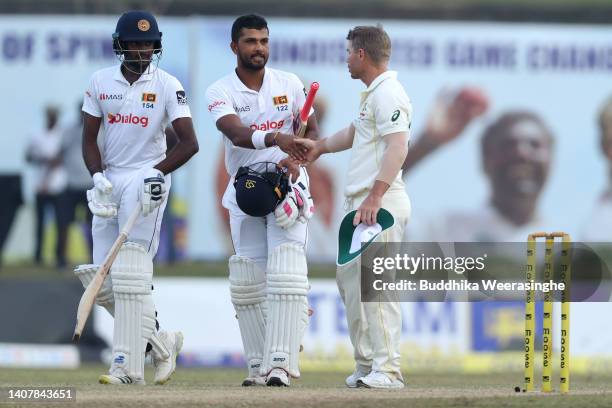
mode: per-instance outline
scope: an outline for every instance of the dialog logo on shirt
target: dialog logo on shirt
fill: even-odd
[[[250,125],[250,129],[255,130],[267,131],[269,130],[282,128],[283,124],[284,124],[284,120],[281,120],[277,122],[268,120],[264,123],[260,124],[254,124]]]
[[[108,124],[126,124],[139,125],[144,128],[148,126],[148,122],[149,118],[145,116],[139,116],[131,114],[127,115],[122,115],[121,113],[113,114],[109,112],[107,116],[108,118]]]

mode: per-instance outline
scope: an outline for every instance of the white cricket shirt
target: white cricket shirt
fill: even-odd
[[[166,144],[165,129],[169,123],[178,118],[191,116],[184,89],[177,79],[159,68],[149,74],[144,74],[131,85],[122,74],[119,65],[99,70],[93,74],[84,98],[83,111],[93,116],[102,118],[102,128],[104,132],[104,140],[102,153],[105,168],[127,168],[136,169],[153,166],[165,158]]]
[[[397,73],[393,71],[386,71],[378,76],[361,95],[359,115],[353,122],[355,129],[355,134],[351,151],[351,156],[345,191],[345,195],[348,197],[364,193],[372,188],[381,167],[381,163],[386,147],[383,138],[389,134],[401,132],[409,133],[412,111],[411,103],[403,87],[397,79]],[[400,170],[388,190],[405,190]]]
[[[230,74],[213,83],[206,91],[208,110],[216,123],[221,117],[232,114],[238,116],[243,124],[255,130],[261,130],[267,132],[273,132],[278,130],[283,133],[293,134],[293,120],[297,118],[305,100],[305,90],[303,84],[295,74],[269,68],[265,68],[263,83],[259,92],[247,88],[234,71]],[[228,137],[224,137],[225,151],[225,165],[230,176],[234,176],[239,167],[259,162],[278,162],[288,155],[276,146],[260,150],[250,149],[234,146]],[[310,115],[315,111],[311,110]]]

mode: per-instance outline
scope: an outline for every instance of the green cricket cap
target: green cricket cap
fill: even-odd
[[[353,220],[357,210],[352,211],[345,215],[340,226],[338,238],[338,246],[337,265],[344,265],[352,261],[361,255],[362,251],[366,249],[376,238],[382,232],[394,225],[394,219],[390,212],[381,207],[377,214],[377,223],[369,226],[361,222],[357,227],[353,226]]]

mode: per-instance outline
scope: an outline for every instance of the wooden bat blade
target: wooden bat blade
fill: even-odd
[[[94,278],[86,288],[79,302],[76,319],[76,323],[73,338],[73,343],[78,343],[79,340],[85,325],[91,312],[96,296],[101,288],[107,273],[101,270],[99,270]],[[102,274],[104,275],[102,279],[98,279]]]

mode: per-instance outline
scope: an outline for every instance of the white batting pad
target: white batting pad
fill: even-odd
[[[309,287],[308,283],[306,258],[302,245],[291,243],[286,243],[274,248],[268,259],[267,276],[267,296],[269,313],[267,318],[266,333],[262,373],[267,373],[273,368],[282,368],[295,378],[300,377],[299,366],[299,351],[300,345],[308,319],[307,295]]]
[[[106,309],[110,315],[114,317],[115,313],[115,303],[114,294],[112,288],[112,278],[108,274],[96,299],[96,303]],[[82,283],[85,289],[93,279],[100,265],[88,264],[76,266],[74,273]],[[158,359],[164,360],[169,357],[169,352],[161,340],[159,339],[157,331],[155,331],[149,340],[152,346],[153,351]]]
[[[111,278],[108,274],[96,298],[96,303],[105,308],[114,317],[114,295],[112,289],[112,282]],[[93,279],[99,269],[99,265],[90,264],[78,265],[74,270],[75,274],[79,279],[85,289]]]
[[[249,371],[249,377],[255,377],[259,376],[262,361],[265,335],[266,301],[266,284],[264,271],[257,267],[253,261],[247,258],[235,255],[229,258],[229,275],[231,299],[236,312]]]
[[[152,295],[152,274],[153,270],[152,259],[143,246],[128,241],[121,248],[111,269],[111,274],[115,299],[115,313],[113,347],[113,365],[116,369],[120,369],[134,380],[144,379],[144,365],[146,344],[155,330],[155,310]]]

